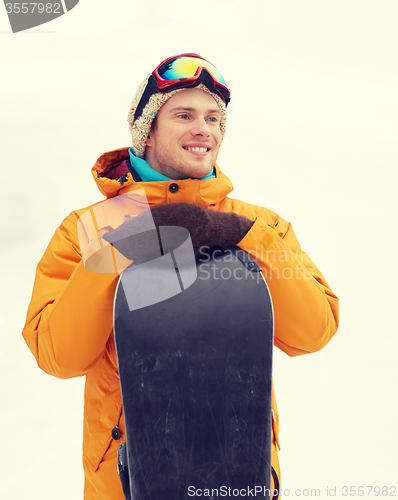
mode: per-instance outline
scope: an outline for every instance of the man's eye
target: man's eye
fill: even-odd
[[[181,114],[179,115],[178,116],[178,117],[183,119],[187,119],[190,117],[186,114]]]
[[[208,120],[212,122],[213,122],[217,123],[218,121],[219,120],[215,117],[210,117]]]

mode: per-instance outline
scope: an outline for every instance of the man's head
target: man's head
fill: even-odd
[[[195,122],[195,129],[200,114],[202,119],[212,124],[209,129],[210,136],[206,130],[196,141],[200,144],[207,143],[208,153],[201,151],[202,159],[195,158],[195,163],[203,162],[204,158],[215,162],[220,144],[225,132],[226,116],[226,106],[230,99],[230,93],[223,78],[216,68],[196,54],[183,54],[165,60],[149,75],[140,86],[134,99],[128,116],[134,151],[137,157],[145,158],[154,170],[161,168],[165,158],[157,158],[160,152],[159,145],[168,140],[171,149],[176,155],[175,159],[178,163],[181,159],[175,148],[171,147],[170,140],[177,140],[177,136],[167,138],[163,135],[171,133],[176,126],[170,127],[166,124],[171,117],[168,112],[160,113],[166,105],[166,111],[178,107],[174,104],[168,105],[169,100],[179,103],[180,108],[195,110],[195,121],[192,116],[186,122]],[[173,167],[174,157],[168,157],[166,171]],[[184,137],[188,131],[185,122],[183,131],[178,140],[186,141]],[[207,111],[217,111],[216,116],[204,118]],[[197,149],[194,156],[199,156]],[[214,134],[216,127],[219,132]],[[220,134],[220,141],[216,136]],[[218,126],[214,127],[215,120]],[[189,144],[194,143],[190,139]],[[212,142],[212,148],[208,147]],[[188,150],[178,152],[183,153]]]
[[[199,178],[206,176],[210,173],[217,158],[222,139],[222,134],[220,125],[222,114],[211,94],[198,88],[194,88],[177,93],[162,106],[156,116],[156,123],[151,129],[146,142],[145,159],[153,169],[172,179]]]

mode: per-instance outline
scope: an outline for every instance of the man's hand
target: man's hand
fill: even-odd
[[[228,213],[208,210],[195,204],[185,203],[173,203],[154,206],[150,210],[156,228],[163,226],[177,226],[186,228],[191,236],[195,257],[200,256],[200,248],[204,246],[221,246],[228,247],[236,245],[248,232],[254,222],[244,217],[234,213]],[[110,243],[129,259],[139,262],[151,260],[157,256],[156,252],[159,248],[157,230],[147,231],[147,217],[144,224],[140,215],[125,222],[117,228],[103,235],[104,239]]]

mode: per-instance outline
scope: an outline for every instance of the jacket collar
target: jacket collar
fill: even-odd
[[[101,193],[108,198],[134,190],[144,188],[150,204],[157,204],[174,201],[179,202],[184,201],[198,204],[206,207],[217,204],[225,198],[233,189],[232,183],[227,176],[222,173],[217,164],[215,164],[216,178],[200,180],[194,179],[148,182],[136,182],[133,178],[128,168],[127,163],[129,160],[129,148],[121,148],[103,154],[98,159],[92,169],[92,174]],[[170,184],[178,184],[178,195],[174,196],[170,196]]]

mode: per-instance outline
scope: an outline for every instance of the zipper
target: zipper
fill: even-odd
[[[124,184],[124,183],[128,181],[128,177],[127,174],[123,174],[118,180],[118,181],[122,187]]]
[[[280,450],[280,446],[279,437],[276,431],[276,418],[275,413],[273,407],[272,410],[272,427],[274,438],[275,443],[278,449],[279,450]]]

